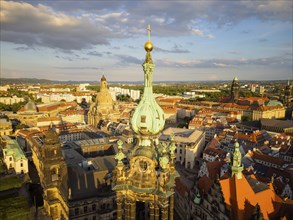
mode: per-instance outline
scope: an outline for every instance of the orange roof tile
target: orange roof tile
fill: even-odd
[[[232,218],[239,220],[245,219],[245,203],[249,202],[253,206],[259,204],[261,212],[263,213],[265,219],[269,219],[269,215],[270,216],[278,211],[279,207],[275,207],[275,202],[281,203],[282,199],[277,195],[275,193],[271,184],[270,183],[268,188],[259,192],[255,193],[248,182],[248,180],[242,175],[242,179],[237,179],[235,175],[233,177],[225,180],[220,180],[220,183],[222,190],[225,202],[229,208],[232,212]]]

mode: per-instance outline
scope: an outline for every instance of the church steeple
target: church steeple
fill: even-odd
[[[232,175],[230,176],[237,175],[235,176],[239,179],[243,178],[242,177],[243,166],[241,162],[242,158],[241,151],[240,153],[239,144],[237,140],[234,145],[234,149],[232,165],[231,169],[232,173]]]
[[[164,113],[160,106],[157,103],[153,95],[153,90],[152,86],[154,66],[151,56],[151,52],[153,48],[153,44],[150,40],[150,26],[148,26],[148,40],[145,44],[146,58],[143,64],[144,78],[144,91],[143,96],[140,102],[135,111],[131,120],[132,128],[136,134],[140,135],[140,146],[150,146],[151,144],[150,137],[158,134],[163,129],[165,121],[164,118]]]
[[[175,179],[178,175],[174,165],[175,154],[174,152],[176,148],[174,137],[171,138],[171,144],[160,143],[158,139],[158,134],[163,129],[165,121],[163,111],[156,101],[153,95],[152,81],[154,66],[151,56],[151,52],[153,48],[153,44],[150,40],[150,26],[148,26],[148,40],[145,44],[146,58],[143,64],[144,78],[144,94],[131,119],[132,128],[139,140],[126,156],[123,152],[123,149],[121,141],[118,142],[118,152],[116,155],[117,164],[114,174],[114,183],[113,190],[115,190],[117,195],[117,219],[120,220],[124,219],[127,220],[137,219],[139,215],[141,219],[160,220],[173,220],[174,210],[174,193]],[[128,163],[123,163],[123,161],[128,161]]]

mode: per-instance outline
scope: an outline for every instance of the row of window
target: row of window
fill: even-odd
[[[104,203],[100,206],[100,210],[110,209],[108,208],[110,208],[110,204],[106,204]],[[80,208],[75,208],[74,210],[74,214],[76,215],[83,214],[80,212]],[[97,206],[96,204],[92,204],[91,209],[91,211],[95,211],[97,210]],[[84,206],[83,209],[83,213],[87,213],[89,211],[88,206]]]

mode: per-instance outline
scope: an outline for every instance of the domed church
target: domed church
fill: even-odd
[[[104,120],[117,121],[120,117],[120,113],[118,110],[118,106],[113,100],[107,86],[107,81],[104,75],[103,75],[101,79],[100,86],[100,91],[97,95],[96,100],[92,105],[91,103],[90,109],[88,113],[88,124],[92,125],[96,127],[98,124],[100,120]]]

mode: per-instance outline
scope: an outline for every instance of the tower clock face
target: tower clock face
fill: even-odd
[[[147,170],[148,166],[147,162],[145,161],[139,161],[139,166],[141,171],[144,172]]]

